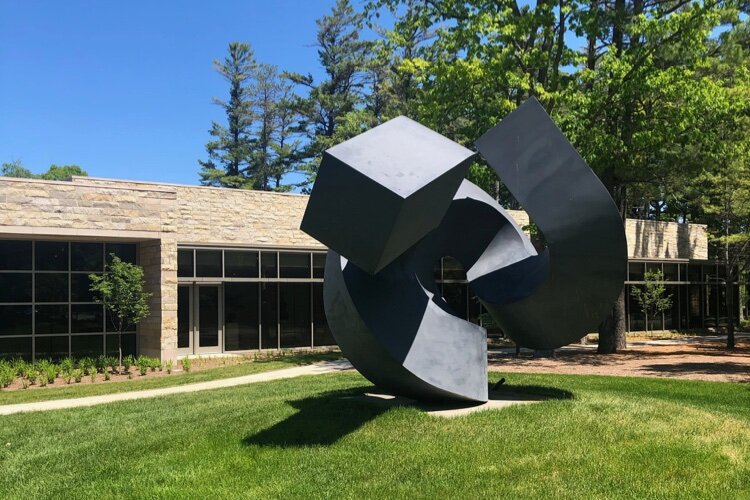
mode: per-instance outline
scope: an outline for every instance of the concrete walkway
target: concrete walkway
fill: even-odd
[[[351,364],[345,359],[318,363],[308,365],[210,381],[156,389],[115,393],[96,396],[6,405],[0,405],[0,415],[7,415],[24,412],[43,411],[91,406],[108,403],[158,397],[175,394],[196,392],[200,391],[230,387],[254,383],[336,372],[352,369]]]

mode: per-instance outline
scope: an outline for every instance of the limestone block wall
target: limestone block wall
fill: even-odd
[[[628,245],[628,258],[651,259],[690,259],[703,260],[708,259],[708,242],[706,226],[701,224],[680,224],[672,222],[627,219],[625,228]]]

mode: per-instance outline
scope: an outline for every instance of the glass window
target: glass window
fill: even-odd
[[[703,269],[703,281],[713,283],[716,281],[717,276],[717,272],[716,265],[712,264],[702,265]]]
[[[31,302],[32,292],[32,273],[0,273],[0,302]]]
[[[323,283],[313,283],[313,315],[314,331],[313,340],[314,346],[326,346],[337,345],[330,331],[325,314],[324,308],[323,287]]]
[[[113,334],[106,335],[106,352],[108,356],[117,356],[118,354],[120,338],[122,342],[122,355],[124,356],[131,355],[136,356],[136,335],[131,333],[132,334],[125,334],[121,335]]]
[[[452,257],[448,256],[443,258],[443,280],[467,280],[466,275],[460,262]]]
[[[67,271],[69,269],[68,264],[68,243],[55,241],[37,241],[35,244],[35,267],[36,271],[43,270]]]
[[[629,265],[629,281],[644,281],[644,264],[639,262],[630,262]]]
[[[71,270],[76,271],[103,271],[103,265],[104,261],[103,254],[103,245],[100,243],[91,243],[71,242]]]
[[[99,304],[75,304],[71,306],[71,333],[91,333],[103,331],[103,318],[104,320],[103,306]]]
[[[676,263],[664,263],[663,265],[664,281],[678,281],[678,267]]]
[[[0,240],[0,270],[32,270],[32,241]]]
[[[313,278],[324,278],[324,274],[325,266],[327,255],[326,253],[317,253],[313,253]]]
[[[66,303],[65,305],[39,305],[35,306],[35,334],[67,334],[69,331],[69,307]]]
[[[258,252],[254,251],[243,251],[225,250],[224,255],[225,277],[250,278],[257,278],[259,275],[258,258],[259,260]]]
[[[30,335],[32,331],[32,305],[4,305],[0,307],[0,335]]]
[[[240,350],[259,349],[258,329],[259,325],[258,283],[230,283],[224,285],[225,311],[225,350],[229,351]]]
[[[190,314],[191,310],[190,305],[190,286],[178,286],[178,298],[177,313],[178,317],[177,338],[177,348],[190,348]]]
[[[648,272],[653,272],[662,271],[662,267],[661,263],[646,263],[647,269]]]
[[[310,265],[310,253],[279,253],[279,269],[281,278],[311,278]]]
[[[199,347],[219,347],[219,306],[219,286],[201,286],[197,288],[198,298],[198,343]]]
[[[78,273],[73,273],[71,276],[71,302],[93,302],[97,299],[94,294],[90,289],[91,283],[88,274]]]
[[[261,277],[266,278],[278,278],[277,267],[277,256],[276,252],[261,252]]]
[[[75,353],[76,356],[90,356],[92,357],[101,355],[104,351],[104,335],[84,335],[80,336],[71,336],[71,352]]]
[[[196,250],[196,277],[222,277],[222,258],[220,250]]]
[[[455,315],[465,320],[468,318],[468,287],[466,284],[454,283],[445,283],[442,285],[443,291],[443,298]]]
[[[69,274],[65,273],[35,273],[35,298],[36,302],[68,302],[69,298],[68,289],[68,282]]]
[[[8,360],[19,358],[21,358],[27,361],[31,361],[32,355],[32,338],[30,337],[20,338],[0,338],[0,358]]]
[[[35,354],[36,360],[45,359],[49,359],[56,361],[69,356],[69,336],[52,336],[50,337],[35,337]]]
[[[688,264],[688,274],[687,281],[694,282],[702,282],[701,271],[701,266],[698,264]]]
[[[116,324],[113,320],[113,317],[110,311],[105,307],[104,313],[105,317],[104,327],[106,332],[111,333],[117,333]],[[135,325],[129,323],[125,325],[123,332],[134,332],[136,329]]]
[[[107,263],[111,263],[111,255],[113,254],[121,259],[122,261],[134,264],[136,263],[136,244],[130,243],[107,243],[105,250],[107,258]]]
[[[260,283],[261,293],[261,314],[262,330],[261,349],[278,349],[278,320],[277,283]]]
[[[279,297],[280,339],[282,348],[301,347],[311,347],[311,312],[310,283],[281,283]]]
[[[194,252],[193,250],[178,250],[178,277],[194,277],[194,268],[193,264]]]

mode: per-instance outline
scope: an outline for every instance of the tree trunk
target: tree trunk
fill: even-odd
[[[601,354],[611,354],[626,348],[625,313],[625,288],[623,285],[623,289],[613,306],[611,311],[605,320],[599,325],[599,339],[597,352]]]
[[[118,347],[119,363],[118,370],[121,374],[122,370],[122,331],[118,331]]]
[[[726,264],[725,283],[726,293],[727,327],[727,341],[726,348],[732,351],[735,347],[735,329],[733,313],[734,311],[734,305],[733,282],[731,265],[727,259]]]

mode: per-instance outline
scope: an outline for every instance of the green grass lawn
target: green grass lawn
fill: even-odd
[[[58,378],[54,384],[43,388],[25,389],[10,391],[0,390],[0,405],[22,403],[100,395],[121,392],[168,387],[233,377],[309,364],[321,361],[332,360],[341,358],[340,351],[328,352],[306,353],[287,355],[283,357],[261,360],[223,367],[207,369],[189,372],[177,372],[167,376],[155,377],[147,375],[143,377],[137,374],[137,368],[131,368],[133,379],[125,381],[100,382],[95,384],[78,385],[74,384],[68,385]]]
[[[509,374],[504,389],[550,396],[548,401],[450,419],[429,416],[412,407],[388,409],[350,397],[373,388],[355,372],[297,378],[212,391],[86,408],[0,417],[0,498],[370,498],[374,497],[469,498],[731,498],[750,497],[750,385],[640,378]]]

